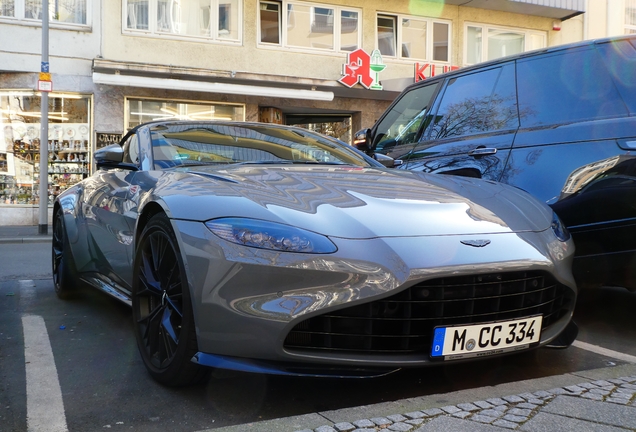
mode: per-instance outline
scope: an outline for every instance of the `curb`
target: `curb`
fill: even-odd
[[[482,430],[481,427],[491,427],[487,430],[515,430],[520,424],[511,423],[506,426],[481,423],[488,413],[480,414],[485,410],[496,411],[486,405],[501,406],[514,412],[528,408],[530,404],[536,405],[524,422],[540,412],[545,404],[563,396],[572,398],[572,403],[585,403],[593,400],[603,404],[622,406],[621,402],[613,400],[612,392],[618,390],[623,383],[636,388],[636,364],[623,365],[577,372],[448,393],[438,394],[364,406],[302,415],[205,430],[199,432],[322,432],[395,430],[414,431],[429,421],[442,422],[455,422],[454,431]],[[607,392],[601,400],[591,397],[593,388]],[[594,427],[594,420],[579,420]],[[527,408],[516,408],[520,404]],[[611,385],[614,390],[608,390]]]
[[[0,244],[7,243],[42,243],[51,242],[53,236],[49,235],[41,235],[43,236],[31,237],[0,238]]]

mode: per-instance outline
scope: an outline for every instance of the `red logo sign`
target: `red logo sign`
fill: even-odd
[[[347,63],[343,65],[343,77],[337,81],[350,88],[359,82],[362,85],[366,88],[369,89],[374,82],[374,80],[371,76],[371,57],[362,49],[358,49],[347,54]]]
[[[438,73],[444,73],[459,69],[459,66],[452,66],[444,65],[442,66],[429,63],[419,64],[421,63],[415,63],[415,82],[429,78],[433,77]]]

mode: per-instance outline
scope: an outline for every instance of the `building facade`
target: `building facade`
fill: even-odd
[[[371,126],[400,91],[409,84],[452,69],[527,50],[576,41],[596,36],[597,26],[589,23],[587,10],[604,10],[606,31],[635,31],[626,25],[617,29],[618,15],[610,4],[621,3],[623,21],[635,0],[415,0],[339,0],[321,1],[289,0],[49,0],[49,63],[42,66],[42,2],[27,0],[0,0],[0,224],[36,224],[40,199],[38,195],[40,146],[46,144],[49,156],[47,178],[49,193],[45,199],[50,203],[59,192],[92,172],[92,151],[117,140],[132,126],[155,119],[214,119],[274,122],[308,127],[350,142],[353,131]],[[49,83],[48,142],[40,143],[40,93],[36,90],[41,82]]]

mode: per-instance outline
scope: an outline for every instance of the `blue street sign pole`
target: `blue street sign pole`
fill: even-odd
[[[40,134],[40,153],[39,176],[39,223],[38,230],[39,234],[48,234],[48,91],[41,91],[41,111]],[[42,0],[42,47],[41,72],[49,73],[49,0]]]

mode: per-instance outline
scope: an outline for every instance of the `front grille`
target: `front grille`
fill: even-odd
[[[434,327],[441,326],[481,323],[499,320],[516,319],[538,314],[543,314],[542,329],[546,328],[570,311],[575,300],[573,290],[556,282],[551,275],[541,272],[513,272],[443,278],[422,282],[387,298],[331,312],[304,320],[294,327],[286,337],[284,347],[290,350],[319,350],[323,352],[359,353],[372,354],[404,354],[429,353]]]

